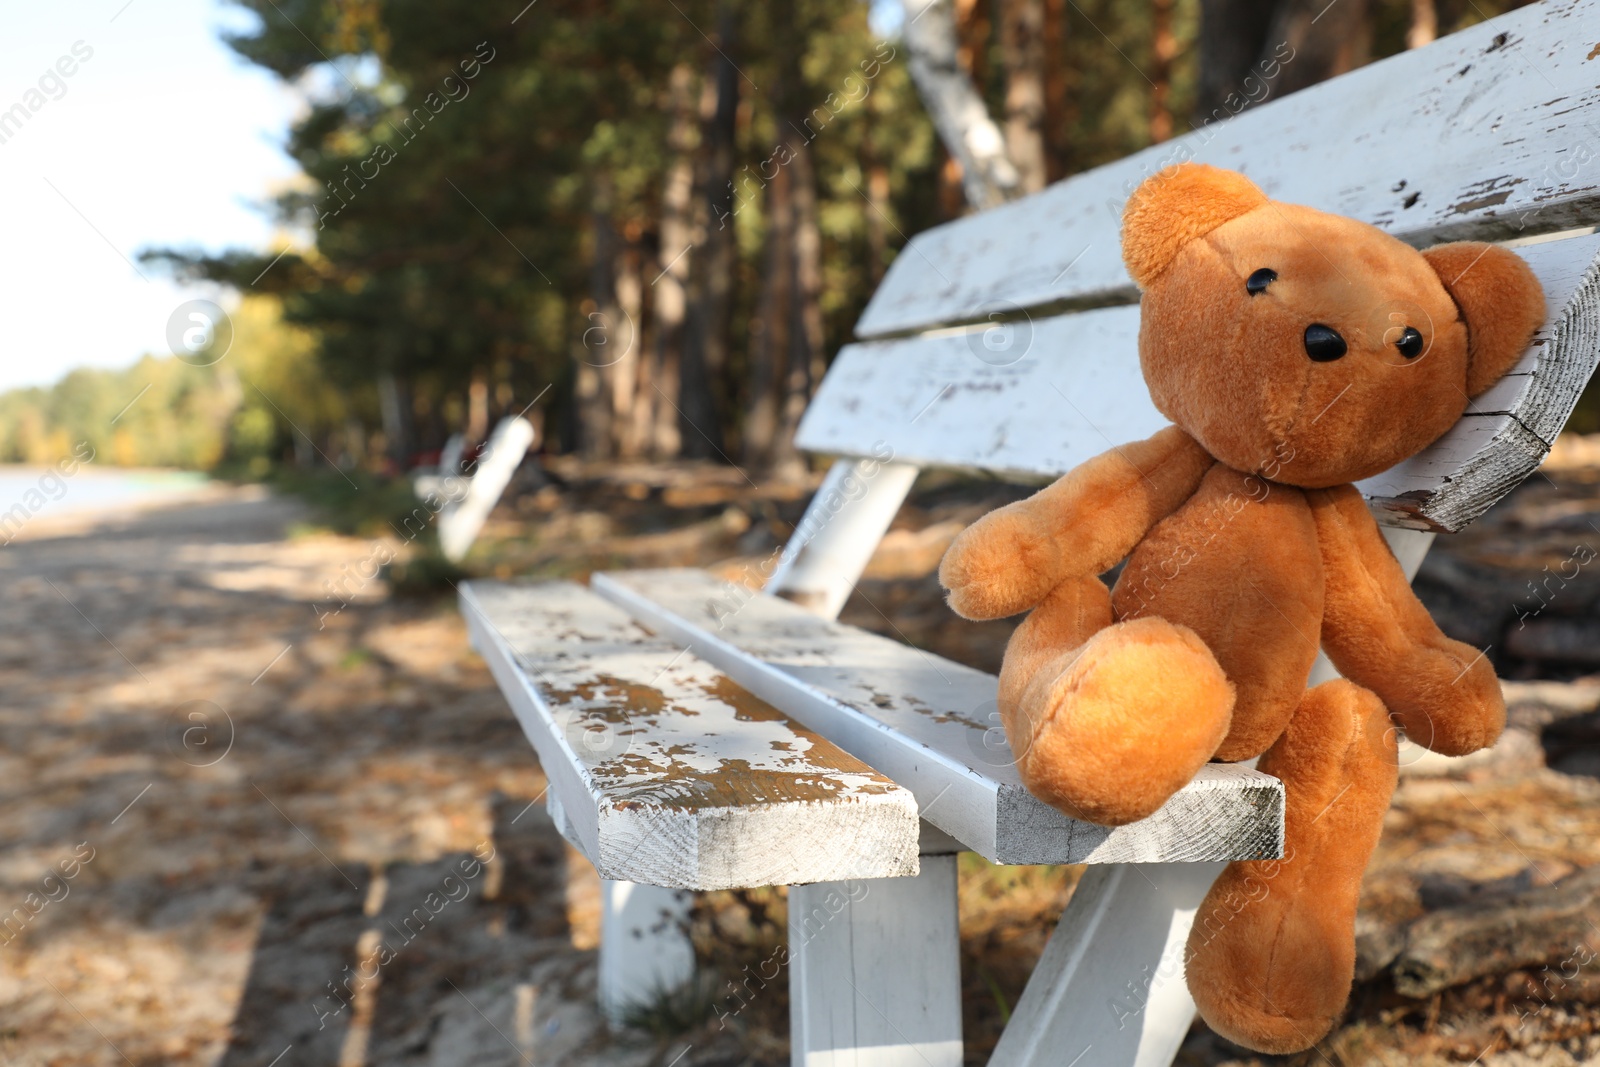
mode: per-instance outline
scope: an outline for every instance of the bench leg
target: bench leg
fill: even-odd
[[[685,929],[694,894],[686,891],[612,880],[602,880],[602,906],[599,960],[599,997],[602,1009],[613,1026],[621,1024],[630,1007],[651,1004],[665,991],[677,989],[692,978],[694,970],[693,948]]]
[[[1183,949],[1196,909],[1225,863],[1170,863],[1093,865],[1087,869],[1022,996],[989,1064],[995,1067],[1166,1067],[1170,1064],[1196,1015],[1183,977]]]
[[[960,1067],[963,1055],[955,855],[923,855],[918,877],[826,883],[792,887],[788,897],[792,1067]]]
[[[911,488],[919,469],[906,464],[857,459],[837,461],[830,469],[803,516],[767,584],[766,593],[783,596],[825,618],[836,618]]]

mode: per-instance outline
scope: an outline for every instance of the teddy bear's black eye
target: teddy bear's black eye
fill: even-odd
[[[1408,359],[1414,359],[1422,353],[1424,346],[1424,340],[1419,331],[1412,327],[1407,326],[1395,343],[1402,356]]]
[[[1246,284],[1248,294],[1253,297],[1266,290],[1269,284],[1277,279],[1277,272],[1270,268],[1259,268],[1248,277]]]
[[[1323,324],[1313,324],[1307,327],[1304,336],[1304,345],[1309,358],[1318,362],[1327,362],[1339,359],[1347,353],[1347,346],[1345,341],[1337,331]]]

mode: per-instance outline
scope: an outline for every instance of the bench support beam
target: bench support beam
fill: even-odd
[[[613,1026],[621,1026],[632,1009],[652,1004],[667,992],[680,988],[694,976],[694,953],[686,927],[694,896],[689,891],[603,879],[599,974],[599,996],[603,1012]]]
[[[1114,864],[1088,867],[1044,952],[989,1063],[991,1067],[1062,1067],[1069,1064],[1102,1067],[1164,1067],[1171,1063],[1194,1018],[1195,1007],[1184,980],[1183,950],[1197,908],[1225,863],[1172,863],[1168,864]]]
[[[791,887],[788,904],[790,969],[792,1067],[960,1067],[963,1057],[955,854],[921,856],[921,873],[913,878],[857,880]]]
[[[859,880],[792,887],[788,896],[792,1067],[960,1067],[963,1057],[955,854],[925,855],[916,878]],[[797,528],[764,591],[791,600],[824,619],[836,619],[911,488],[919,468],[887,459],[841,459],[833,465]]]
[[[832,466],[783,552],[764,592],[794,601],[823,618],[836,618],[911,488],[919,469],[913,465],[870,459],[841,459]]]

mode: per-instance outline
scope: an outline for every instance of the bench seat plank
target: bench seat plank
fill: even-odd
[[[1241,766],[1212,764],[1148,820],[1114,829],[1072,820],[1025,791],[998,726],[995,677],[880,636],[818,617],[780,598],[759,595],[696,570],[656,570],[596,574],[593,588],[656,631],[674,638],[739,682],[914,792],[923,818],[996,863],[1161,862],[1275,857],[1281,854],[1283,793],[1280,781]]]
[[[650,634],[618,609],[574,582],[515,583],[476,581],[461,585],[461,609],[474,640],[537,752],[562,816],[556,821],[605,878],[682,888],[713,889],[915,875],[918,870],[919,819],[911,793],[752,696],[680,645]]]
[[[1351,72],[1315,88],[1263,104],[1065,181],[1032,196],[917,234],[895,261],[856,326],[857,337],[867,338],[983,319],[991,313],[1066,304],[1123,303],[1137,298],[1121,260],[1117,236],[1124,201],[1143,178],[1172,163],[1193,159],[1244,172],[1271,197],[1369,221],[1419,246],[1463,238],[1498,240],[1589,225],[1600,215],[1600,169],[1593,165],[1600,129],[1594,55],[1600,0],[1545,0]]]
[[[855,456],[883,453],[885,442],[900,464],[983,468],[1014,477],[1049,479],[1114,446],[1149,436],[1167,423],[1152,404],[1137,361],[1138,306],[1096,309],[1001,326],[850,345],[839,354],[802,421],[796,442],[804,450]],[[1600,235],[1586,235],[1519,247],[1545,288],[1551,316],[1516,368],[1470,406],[1466,415],[1431,448],[1360,485],[1381,518],[1393,526],[1458,531],[1535,470],[1576,403],[1600,356]]]

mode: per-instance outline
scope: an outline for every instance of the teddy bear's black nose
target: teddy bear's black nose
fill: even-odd
[[[1344,356],[1347,352],[1346,342],[1337,331],[1323,324],[1312,324],[1305,330],[1304,343],[1308,355],[1313,361],[1322,362],[1334,361]]]

